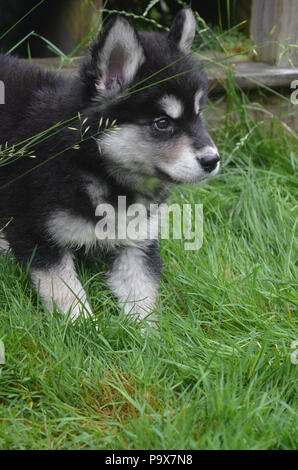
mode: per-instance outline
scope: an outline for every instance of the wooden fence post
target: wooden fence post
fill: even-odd
[[[298,65],[298,0],[253,0],[252,7],[251,30],[251,36],[255,45],[258,46],[256,60],[261,61],[280,66]]]
[[[102,6],[102,0],[64,0],[57,3],[57,13],[54,28],[52,21],[48,35],[49,39],[56,45],[63,50],[64,53],[69,54],[87,35],[98,27],[100,22],[100,10]],[[79,53],[87,49],[87,42],[79,52]]]

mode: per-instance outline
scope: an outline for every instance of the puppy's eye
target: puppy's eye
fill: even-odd
[[[162,117],[154,120],[153,125],[154,129],[155,129],[161,132],[171,130],[172,128],[170,120],[166,117]]]

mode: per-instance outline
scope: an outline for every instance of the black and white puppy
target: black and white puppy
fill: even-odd
[[[90,55],[81,66],[79,75],[68,78],[30,66],[26,61],[0,54],[0,79],[5,85],[5,104],[0,106],[0,144],[19,158],[11,157],[0,166],[0,231],[0,250],[11,249],[15,257],[25,266],[29,263],[31,279],[49,311],[56,307],[64,313],[70,312],[73,321],[81,314],[87,316],[93,313],[75,270],[74,251],[82,247],[105,250],[110,256],[110,268],[107,274],[107,282],[125,312],[144,319],[154,308],[159,287],[160,265],[157,237],[154,241],[145,235],[137,240],[126,238],[99,240],[95,228],[100,218],[98,209],[103,204],[111,204],[117,212],[118,196],[126,197],[129,204],[146,200],[146,204],[162,202],[169,184],[198,183],[218,173],[219,158],[217,149],[205,128],[201,113],[206,99],[206,81],[205,76],[189,53],[195,35],[196,23],[192,10],[186,7],[178,13],[168,33],[150,32],[137,32],[125,18],[116,15],[109,21],[92,47]],[[148,181],[158,181],[158,186],[152,191],[145,191]],[[110,128],[115,120],[118,128]]]

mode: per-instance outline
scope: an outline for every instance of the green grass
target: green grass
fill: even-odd
[[[259,105],[256,120],[251,113],[256,106],[245,93],[239,91],[231,78],[226,87],[227,110],[209,124],[223,160],[223,172],[211,184],[198,188],[177,188],[172,192],[171,203],[202,203],[204,207],[204,242],[200,251],[184,251],[184,241],[163,240],[161,244],[164,269],[158,307],[160,327],[142,336],[141,326],[133,324],[124,315],[117,315],[116,301],[101,279],[106,267],[99,258],[78,262],[78,270],[97,318],[98,331],[92,322],[85,321],[73,326],[56,314],[46,319],[40,299],[32,289],[28,276],[9,254],[0,254],[0,338],[5,344],[6,362],[0,370],[0,449],[297,449],[297,388],[298,366],[291,362],[291,342],[298,339],[295,223],[297,212],[297,135],[278,117],[271,116]],[[4,164],[10,155],[0,147],[0,164]],[[208,104],[215,109],[220,105],[221,98]],[[226,41],[226,37],[214,37],[214,41]]]
[[[99,331],[88,321],[73,326],[57,315],[45,319],[42,305],[31,287],[28,276],[9,255],[0,254],[0,337],[6,346],[6,360],[0,379],[0,449],[295,449],[297,445],[297,382],[298,366],[291,362],[291,342],[298,339],[297,324],[297,286],[295,274],[295,214],[297,210],[297,192],[294,163],[297,156],[297,137],[277,118],[254,121],[249,111],[253,103],[231,83],[227,88],[228,110],[211,127],[224,162],[222,174],[211,184],[198,188],[176,188],[170,201],[184,203],[204,203],[204,242],[200,251],[183,251],[183,241],[162,241],[163,273],[159,302],[160,328],[143,336],[140,328],[121,315],[115,315],[116,303],[100,277],[106,268],[99,258],[77,263],[79,272],[98,320]]]

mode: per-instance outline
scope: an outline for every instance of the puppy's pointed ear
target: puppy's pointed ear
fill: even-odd
[[[98,92],[102,94],[114,95],[122,89],[128,86],[133,80],[138,70],[145,59],[144,52],[139,40],[138,36],[135,30],[128,20],[118,14],[117,16],[110,20],[100,34],[98,39],[93,45],[91,53],[91,64],[92,68],[95,73],[95,86]]]
[[[179,11],[174,20],[170,29],[169,35],[169,39],[175,43],[182,53],[187,54],[190,50],[192,45],[196,30],[196,22],[195,17],[190,7],[186,7]]]

